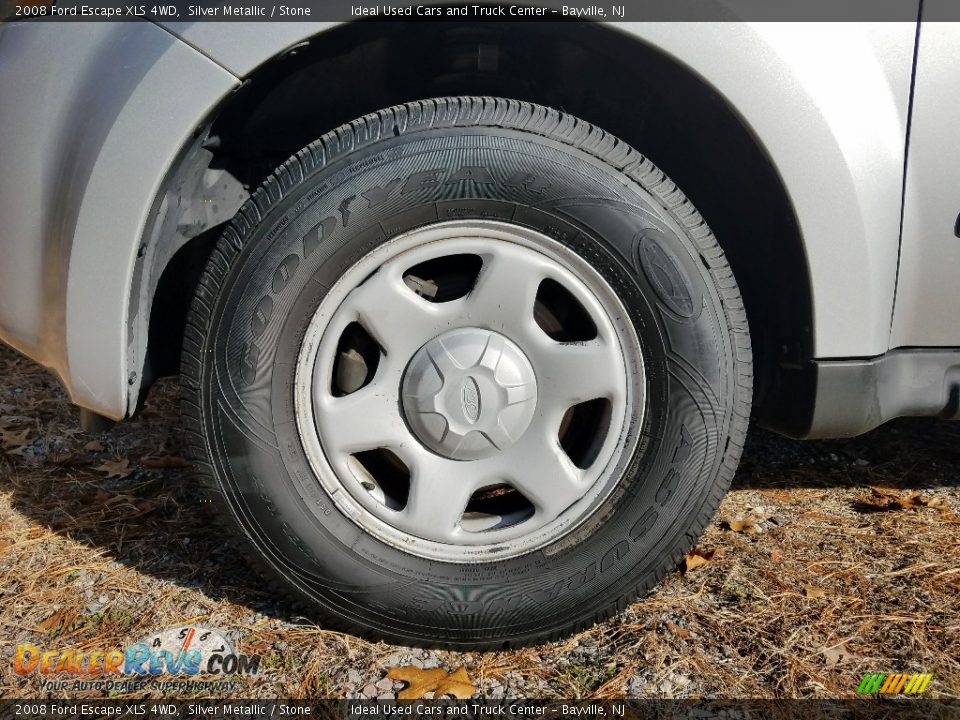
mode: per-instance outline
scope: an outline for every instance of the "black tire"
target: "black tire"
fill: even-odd
[[[745,313],[733,274],[711,230],[681,191],[646,158],[616,138],[570,115],[536,105],[495,98],[459,97],[413,102],[368,115],[323,136],[278,168],[241,209],[213,251],[196,292],[184,338],[182,381],[185,421],[194,454],[269,576],[315,609],[314,617],[328,627],[407,644],[472,648],[506,647],[552,640],[609,617],[674,569],[711,519],[735,472],[746,432],[752,392],[751,349]],[[599,271],[620,296],[640,340],[646,366],[646,405],[638,447],[619,486],[579,529],[545,548],[504,561],[467,565],[422,559],[367,536],[331,502],[310,471],[293,419],[293,367],[305,329],[329,284],[364,254],[390,236],[445,217],[506,219],[561,240]],[[373,203],[369,191],[421,170],[445,169],[413,191]],[[442,182],[445,172],[465,165],[487,167],[494,182]],[[304,236],[328,219],[320,240]],[[352,196],[346,228],[341,204]]]

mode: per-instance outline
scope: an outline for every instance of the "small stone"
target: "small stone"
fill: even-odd
[[[353,669],[349,669],[347,673],[347,681],[355,686],[359,686],[363,679],[361,674],[357,671]]]
[[[393,682],[390,678],[385,678],[380,680],[375,684],[378,689],[382,691],[392,691],[393,687]]]
[[[377,698],[380,700],[394,700],[396,697],[393,692],[385,692],[378,695]]]
[[[362,695],[369,698],[375,697],[379,693],[374,683],[369,683],[364,687],[362,691]]]

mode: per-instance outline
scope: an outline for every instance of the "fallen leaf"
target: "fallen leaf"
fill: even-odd
[[[83,448],[85,451],[92,452],[100,452],[105,449],[103,445],[97,440],[92,440],[84,445]]]
[[[72,620],[69,615],[67,609],[60,609],[53,614],[42,621],[37,626],[40,631],[47,633],[58,632],[66,628]]]
[[[110,494],[101,488],[97,490],[97,491],[93,498],[93,502],[103,503],[107,503],[111,497]]]
[[[821,598],[827,595],[825,591],[815,586],[807,584],[808,585],[804,585],[804,593],[806,597],[811,598]]]
[[[890,498],[895,499],[899,498],[899,491],[893,488],[877,486],[870,488],[874,496],[881,498]]]
[[[690,552],[684,556],[684,571],[689,572],[697,568],[708,564],[718,553],[720,549],[704,550],[695,546]]]
[[[845,648],[843,643],[835,646],[821,648],[821,652],[824,655],[827,667],[831,667],[845,663],[855,656]]]
[[[754,534],[758,532],[758,528],[757,528],[754,520],[750,518],[744,519],[734,519],[723,521],[723,524],[730,530],[740,533]]]
[[[682,638],[687,638],[692,634],[687,630],[676,625],[670,621],[667,621],[665,624],[668,629],[672,632],[678,636]]]
[[[782,502],[793,502],[793,496],[790,492],[783,490],[765,490],[760,493],[765,496],[773,498]]]
[[[244,643],[243,650],[245,654],[252,655],[259,655],[264,656],[270,653],[272,645],[264,640],[249,641],[249,640]]]
[[[0,443],[6,448],[17,448],[28,445],[32,443],[28,438],[31,432],[31,428],[25,428],[19,432],[15,432],[11,430],[0,430]]]
[[[153,456],[147,455],[140,458],[140,464],[147,468],[166,468],[189,467],[190,463],[182,457],[171,455]]]
[[[27,416],[17,415],[6,415],[1,417],[0,418],[0,428],[10,428],[27,423],[31,423],[34,419]]]
[[[937,509],[944,513],[946,509],[941,498],[933,497],[925,497],[918,491],[902,492],[892,488],[882,487],[871,487],[871,495],[862,499],[863,503],[870,508],[890,511],[914,509],[929,507]]]
[[[12,544],[10,543],[0,542],[0,553],[2,553],[8,548],[12,546]]]
[[[942,498],[936,497],[924,497],[918,492],[910,494],[907,498],[902,498],[900,502],[904,504],[910,509],[914,509],[926,507],[937,509],[943,512],[948,512],[948,509],[944,503]]]
[[[412,666],[390,668],[387,673],[387,678],[408,683],[408,686],[398,693],[397,698],[401,700],[410,700],[423,699],[426,693],[433,692],[434,698],[438,698],[442,695],[451,695],[458,699],[467,699],[473,696],[476,691],[464,667],[460,667],[451,674],[441,668],[423,669]]]
[[[99,466],[94,469],[106,473],[106,478],[114,478],[112,477],[122,478],[129,475],[134,471],[129,466],[129,460],[125,459],[117,461],[106,460]]]
[[[783,561],[784,557],[783,553],[780,551],[775,549],[770,552],[769,557],[770,561],[773,562],[778,563]]]
[[[88,465],[94,461],[89,458],[84,456],[70,451],[56,453],[50,457],[52,464],[60,466],[69,467]]]

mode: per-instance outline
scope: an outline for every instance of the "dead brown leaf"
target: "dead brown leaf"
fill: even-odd
[[[843,643],[836,645],[822,648],[821,652],[825,659],[825,664],[829,667],[836,666],[847,662],[855,656],[848,651]]]
[[[910,494],[905,500],[911,508],[917,508],[928,507],[940,510],[943,512],[948,511],[942,499],[937,497],[924,497],[918,492]]]
[[[413,666],[391,667],[387,673],[387,678],[408,683],[407,687],[400,691],[397,696],[399,700],[410,700],[423,699],[426,693],[432,692],[435,699],[443,695],[451,695],[458,699],[469,699],[476,691],[463,665],[450,674],[441,668],[423,669]]]
[[[33,418],[21,415],[6,415],[1,417],[0,418],[0,428],[10,428],[32,422]],[[13,409],[12,406],[5,406],[11,409]]]
[[[808,584],[804,586],[804,595],[809,598],[820,598],[825,597],[826,593],[825,591],[813,585]]]
[[[882,487],[871,487],[871,495],[863,498],[862,502],[866,505],[873,508],[890,511],[916,509],[928,507],[944,512],[948,511],[941,498],[933,497],[925,497],[918,491],[901,492],[894,488]]]
[[[755,520],[751,518],[747,518],[743,519],[732,519],[723,521],[723,525],[728,529],[739,533],[754,534],[758,532],[758,528],[756,526]]]
[[[782,562],[784,558],[784,554],[779,550],[775,549],[770,552],[769,556],[770,562],[778,563]]]
[[[708,564],[720,551],[720,549],[705,550],[695,546],[690,552],[684,556],[684,571],[689,572],[697,568]]]
[[[686,638],[690,637],[691,633],[687,630],[676,625],[672,621],[667,621],[665,624],[668,629],[672,632],[678,636],[682,638]]]
[[[6,448],[14,449],[28,445],[33,442],[28,439],[31,433],[31,428],[25,428],[19,432],[4,429],[0,431],[0,443]]]
[[[106,473],[106,478],[111,478],[115,477],[120,478],[126,477],[132,473],[133,469],[129,467],[129,459],[125,459],[117,461],[106,460],[99,466],[94,469]]]
[[[46,633],[59,632],[67,628],[75,617],[65,608],[57,611],[39,623],[37,627],[39,630]]]
[[[189,467],[190,463],[182,457],[172,455],[152,456],[148,455],[141,458],[140,462],[143,467],[154,469],[167,468],[178,468]]]
[[[100,452],[105,449],[103,445],[97,440],[92,440],[84,445],[83,448],[85,451],[92,452]]]
[[[876,486],[871,487],[871,491],[875,497],[897,499],[900,493],[897,489],[888,487]]]
[[[89,458],[76,452],[67,451],[53,454],[50,458],[52,464],[65,467],[71,467],[88,465],[94,462]]]

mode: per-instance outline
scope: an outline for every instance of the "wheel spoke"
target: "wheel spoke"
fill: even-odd
[[[407,503],[402,515],[409,532],[415,535],[424,536],[443,541],[449,541],[458,531],[458,522],[475,488],[474,479],[469,472],[463,472],[458,462],[440,458],[424,450],[407,455],[411,471],[410,488]]]
[[[484,256],[484,263],[476,284],[467,299],[467,312],[472,323],[502,332],[511,337],[522,337],[535,328],[533,309],[539,284],[548,275],[549,267],[548,261],[528,252],[519,252],[506,243],[500,248]]]
[[[411,439],[397,408],[398,399],[396,390],[391,391],[385,383],[374,382],[350,394],[343,397],[322,396],[316,399],[318,409],[317,420],[321,435],[324,439],[327,452],[346,454],[378,448],[396,448]]]
[[[350,294],[344,302],[344,309],[351,313],[384,349],[389,361],[406,362],[411,354],[428,340],[449,326],[451,312],[444,305],[430,302],[418,296],[404,283],[400,274],[393,266],[385,265]]]
[[[534,506],[541,522],[547,522],[557,517],[571,505],[581,498],[586,489],[583,472],[572,463],[559,445],[558,441],[549,437],[533,437],[524,442],[521,449],[522,464],[514,464],[509,471],[509,478],[514,486],[523,493]]]
[[[538,372],[539,394],[543,403],[559,406],[562,410],[579,403],[598,398],[613,398],[624,392],[622,362],[617,351],[608,341],[597,339],[584,343],[558,343],[551,341],[540,342],[534,363]]]

